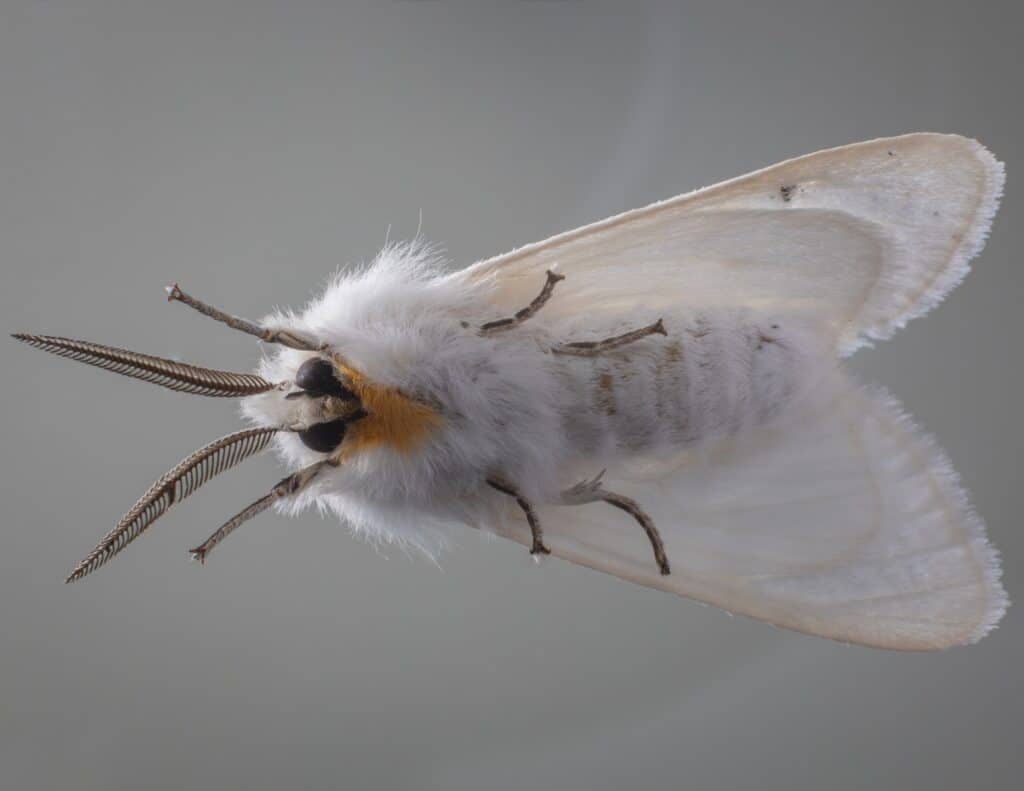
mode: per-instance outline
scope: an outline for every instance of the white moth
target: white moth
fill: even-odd
[[[244,414],[255,426],[203,447],[159,480],[69,577],[76,580],[108,560],[171,506],[217,473],[273,443],[293,473],[192,551],[200,559],[242,522],[273,504],[292,512],[316,502],[371,540],[408,544],[436,554],[456,522],[490,530],[532,549],[789,628],[854,643],[898,649],[933,649],[977,641],[996,625],[1007,606],[998,560],[945,455],[883,391],[854,384],[838,361],[925,313],[958,284],[984,243],[1003,187],[1003,168],[980,143],[954,135],[914,134],[823,151],[553,237],[451,274],[423,244],[391,245],[361,271],[338,276],[301,314],[276,314],[258,325],[229,316],[172,286],[169,297],[281,347],[253,376],[214,371],[80,341],[37,335],[15,336],[38,347],[178,390],[216,396],[241,396]]]

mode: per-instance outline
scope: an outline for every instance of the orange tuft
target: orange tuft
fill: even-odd
[[[364,375],[342,363],[337,363],[340,370],[347,376],[351,388],[359,398],[368,415],[352,424],[343,443],[343,455],[348,455],[382,444],[404,453],[410,452],[422,442],[434,428],[442,424],[443,418],[431,408],[406,396],[396,389],[377,385],[368,381]]]

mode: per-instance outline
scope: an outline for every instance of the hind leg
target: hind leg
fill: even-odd
[[[604,502],[627,513],[637,521],[645,532],[651,544],[656,562],[662,575],[668,575],[671,570],[660,534],[650,516],[633,499],[604,489],[601,482],[602,473],[590,481],[583,481],[562,492],[562,505],[580,505],[596,502]]]

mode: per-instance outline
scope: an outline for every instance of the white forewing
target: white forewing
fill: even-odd
[[[807,319],[833,334],[842,355],[870,341],[882,339],[941,300],[966,274],[968,263],[983,245],[1003,187],[1003,166],[978,142],[954,135],[914,134],[840,147],[793,159],[748,175],[580,228],[477,264],[453,277],[496,280],[495,307],[515,311],[530,301],[543,281],[545,269],[555,268],[569,279],[545,309],[549,316],[624,311],[634,306],[744,306]]]
[[[673,571],[660,576],[644,533],[626,514],[603,503],[540,508],[546,540],[554,555],[648,586],[670,591],[795,630],[861,644],[905,650],[926,650],[977,641],[994,626],[1007,606],[995,554],[941,450],[903,415],[898,405],[883,393],[857,388],[838,372],[835,381],[787,420],[698,450],[684,451],[669,459],[637,458],[609,467],[603,479],[606,488],[639,501],[659,528]],[[529,547],[530,533],[520,514],[512,507],[501,533]]]

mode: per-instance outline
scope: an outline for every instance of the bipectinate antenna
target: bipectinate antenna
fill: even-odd
[[[335,419],[247,429],[227,435],[195,451],[156,481],[88,555],[73,570],[65,582],[80,580],[118,554],[175,504],[188,497],[214,477],[264,449],[279,431],[297,432],[305,446],[322,454],[332,453],[343,440],[348,422],[364,415],[357,399],[333,374],[329,363],[316,357],[303,367],[296,381],[303,389],[297,394],[348,402],[335,410]],[[177,391],[213,397],[246,397],[288,387],[291,383],[272,383],[256,375],[210,369],[101,344],[55,336],[18,333],[13,338],[45,351]],[[281,481],[269,493],[228,521],[192,554],[202,560],[211,549],[238,526],[279,500],[299,493],[311,483],[325,466],[337,466],[338,460],[328,458],[299,470]],[[267,342],[278,343],[298,350],[317,351],[323,347],[294,331],[266,329],[244,319],[231,316],[188,295],[175,285],[167,290],[169,299],[183,302],[207,316]]]
[[[256,428],[240,431],[223,437],[194,452],[157,480],[89,554],[79,563],[65,581],[73,582],[87,575],[115,556],[175,504],[186,498],[215,476],[265,448],[280,428]]]
[[[256,375],[228,372],[195,366],[167,359],[85,341],[53,336],[17,333],[11,336],[36,348],[120,374],[156,384],[172,390],[213,397],[242,397],[266,392],[278,386]]]

